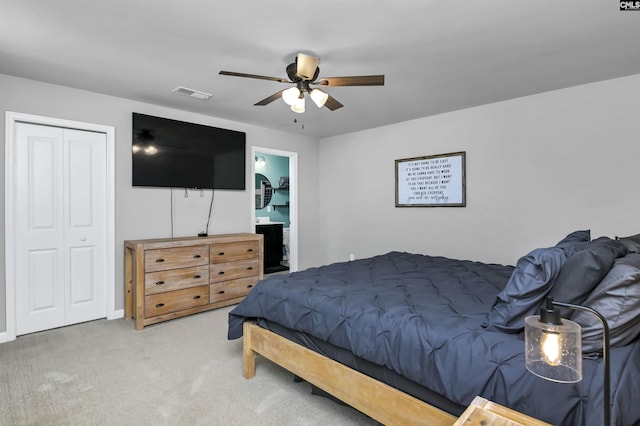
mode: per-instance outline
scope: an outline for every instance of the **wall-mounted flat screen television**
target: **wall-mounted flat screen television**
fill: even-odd
[[[132,180],[133,186],[237,190],[245,190],[246,138],[246,133],[137,113],[133,113]]]

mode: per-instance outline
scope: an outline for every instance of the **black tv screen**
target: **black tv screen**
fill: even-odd
[[[132,180],[133,186],[219,189],[238,190],[245,190],[246,133],[136,113],[133,113]]]

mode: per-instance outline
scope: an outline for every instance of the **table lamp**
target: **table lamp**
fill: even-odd
[[[555,306],[565,307],[574,310],[580,310],[592,313],[603,323],[603,347],[604,379],[603,383],[604,397],[604,424],[607,426],[611,425],[610,399],[609,327],[606,320],[602,314],[589,307],[555,301],[551,298],[547,298],[545,305],[540,310],[540,316],[530,316],[525,319],[525,347],[526,367],[531,373],[548,380],[564,383],[574,383],[582,380],[582,359],[581,328],[577,323],[561,318],[560,311]]]

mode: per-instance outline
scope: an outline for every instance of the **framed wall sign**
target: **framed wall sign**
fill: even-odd
[[[445,154],[395,160],[396,195],[395,200],[396,207],[466,207],[466,174],[465,151]]]

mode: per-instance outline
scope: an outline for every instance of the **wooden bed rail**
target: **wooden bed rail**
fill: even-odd
[[[451,426],[456,421],[456,417],[396,389],[293,342],[277,334],[262,328],[251,322],[245,322],[243,342],[243,375],[247,380],[255,376],[255,356],[259,354],[381,423],[387,425],[413,425],[420,424],[434,426]]]

